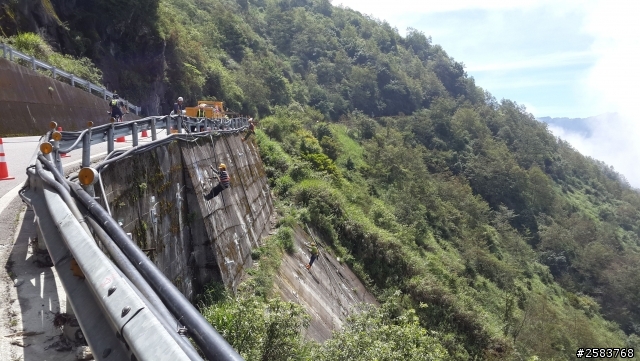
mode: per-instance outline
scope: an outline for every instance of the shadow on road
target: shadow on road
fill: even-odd
[[[36,261],[32,245],[37,242],[37,226],[34,213],[31,209],[27,209],[16,233],[16,240],[7,264],[11,270],[13,279],[17,281],[17,300],[13,294],[10,303],[11,312],[14,316],[9,323],[18,331],[16,336],[12,338],[12,344],[22,347],[24,351],[23,361],[39,361],[46,360],[51,361],[74,360],[75,356],[71,349],[67,349],[61,352],[56,350],[59,346],[61,330],[52,323],[57,312],[66,311],[65,299],[60,300],[59,295],[64,298],[64,290],[56,278],[53,267],[48,267]]]

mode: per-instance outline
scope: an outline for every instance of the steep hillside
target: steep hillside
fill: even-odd
[[[105,80],[139,95],[141,103],[155,101],[163,113],[178,94],[192,102],[206,96],[224,100],[230,108],[261,117],[257,139],[272,189],[277,193],[282,229],[308,223],[332,252],[353,270],[381,302],[381,306],[345,323],[343,331],[321,345],[304,343],[297,330],[309,321],[300,307],[269,299],[280,256],[287,243],[283,230],[258,254],[260,269],[235,298],[212,289],[203,296],[203,312],[250,359],[303,359],[310,356],[320,360],[421,359],[574,359],[577,347],[640,347],[640,195],[608,166],[578,153],[512,100],[497,101],[465,74],[464,68],[424,34],[411,30],[405,38],[387,24],[321,0],[264,1],[174,0],[131,2],[122,0],[106,10],[105,0],[81,6],[82,11],[70,12],[66,2],[51,1],[59,17],[81,44],[59,42],[61,50],[91,57],[104,67]],[[128,11],[92,21],[101,12],[127,7]],[[261,337],[250,337],[256,324]],[[256,344],[255,339],[274,341],[267,344]]]
[[[315,106],[326,116],[335,119],[355,109],[360,109],[368,115],[396,115],[429,106],[436,97],[448,96],[476,103],[483,100],[484,95],[465,74],[463,65],[450,58],[442,48],[418,31],[412,31],[405,39],[392,27],[348,9],[333,7],[328,0],[298,1],[169,0],[72,2],[54,0],[46,2],[57,16],[34,16],[49,13],[36,1],[28,11],[12,3],[4,5],[3,32],[11,36],[16,23],[34,32],[41,30],[65,54],[90,57],[102,69],[106,86],[125,94],[149,114],[166,113],[177,96],[184,96],[190,104],[204,97],[223,99],[231,109],[255,115],[268,115],[274,106],[296,102]]]

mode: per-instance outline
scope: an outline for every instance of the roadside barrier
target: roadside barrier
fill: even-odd
[[[68,153],[60,153],[60,157],[63,158],[70,157],[70,156],[66,154]],[[60,132],[64,131],[62,130],[64,129],[60,126],[61,127],[57,127],[57,131]]]
[[[10,177],[8,171],[7,162],[6,164],[4,149],[3,145],[2,138],[0,138],[0,180],[11,180],[16,178],[14,177]]]

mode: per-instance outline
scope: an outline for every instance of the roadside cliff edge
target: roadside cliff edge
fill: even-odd
[[[235,291],[249,269],[254,266],[252,251],[258,248],[272,230],[275,212],[264,168],[256,145],[251,142],[242,142],[238,134],[214,136],[196,139],[191,142],[176,141],[114,163],[102,172],[105,194],[114,217],[138,245],[170,280],[192,301],[210,281],[221,282],[229,289]],[[309,272],[304,266],[310,257],[305,247],[311,242],[310,234],[297,227],[294,233],[296,252],[284,255],[273,286],[285,300],[301,304],[312,317],[306,336],[321,342],[328,339],[334,330],[339,329],[346,318],[363,302],[376,304],[375,299],[352,272],[329,253],[323,250],[320,258]],[[220,163],[226,164],[231,180],[231,187],[209,202],[202,196],[218,183],[212,179],[212,169]]]

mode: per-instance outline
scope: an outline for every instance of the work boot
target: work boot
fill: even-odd
[[[305,268],[309,270],[311,267],[312,266],[308,264],[304,267],[307,267]]]

